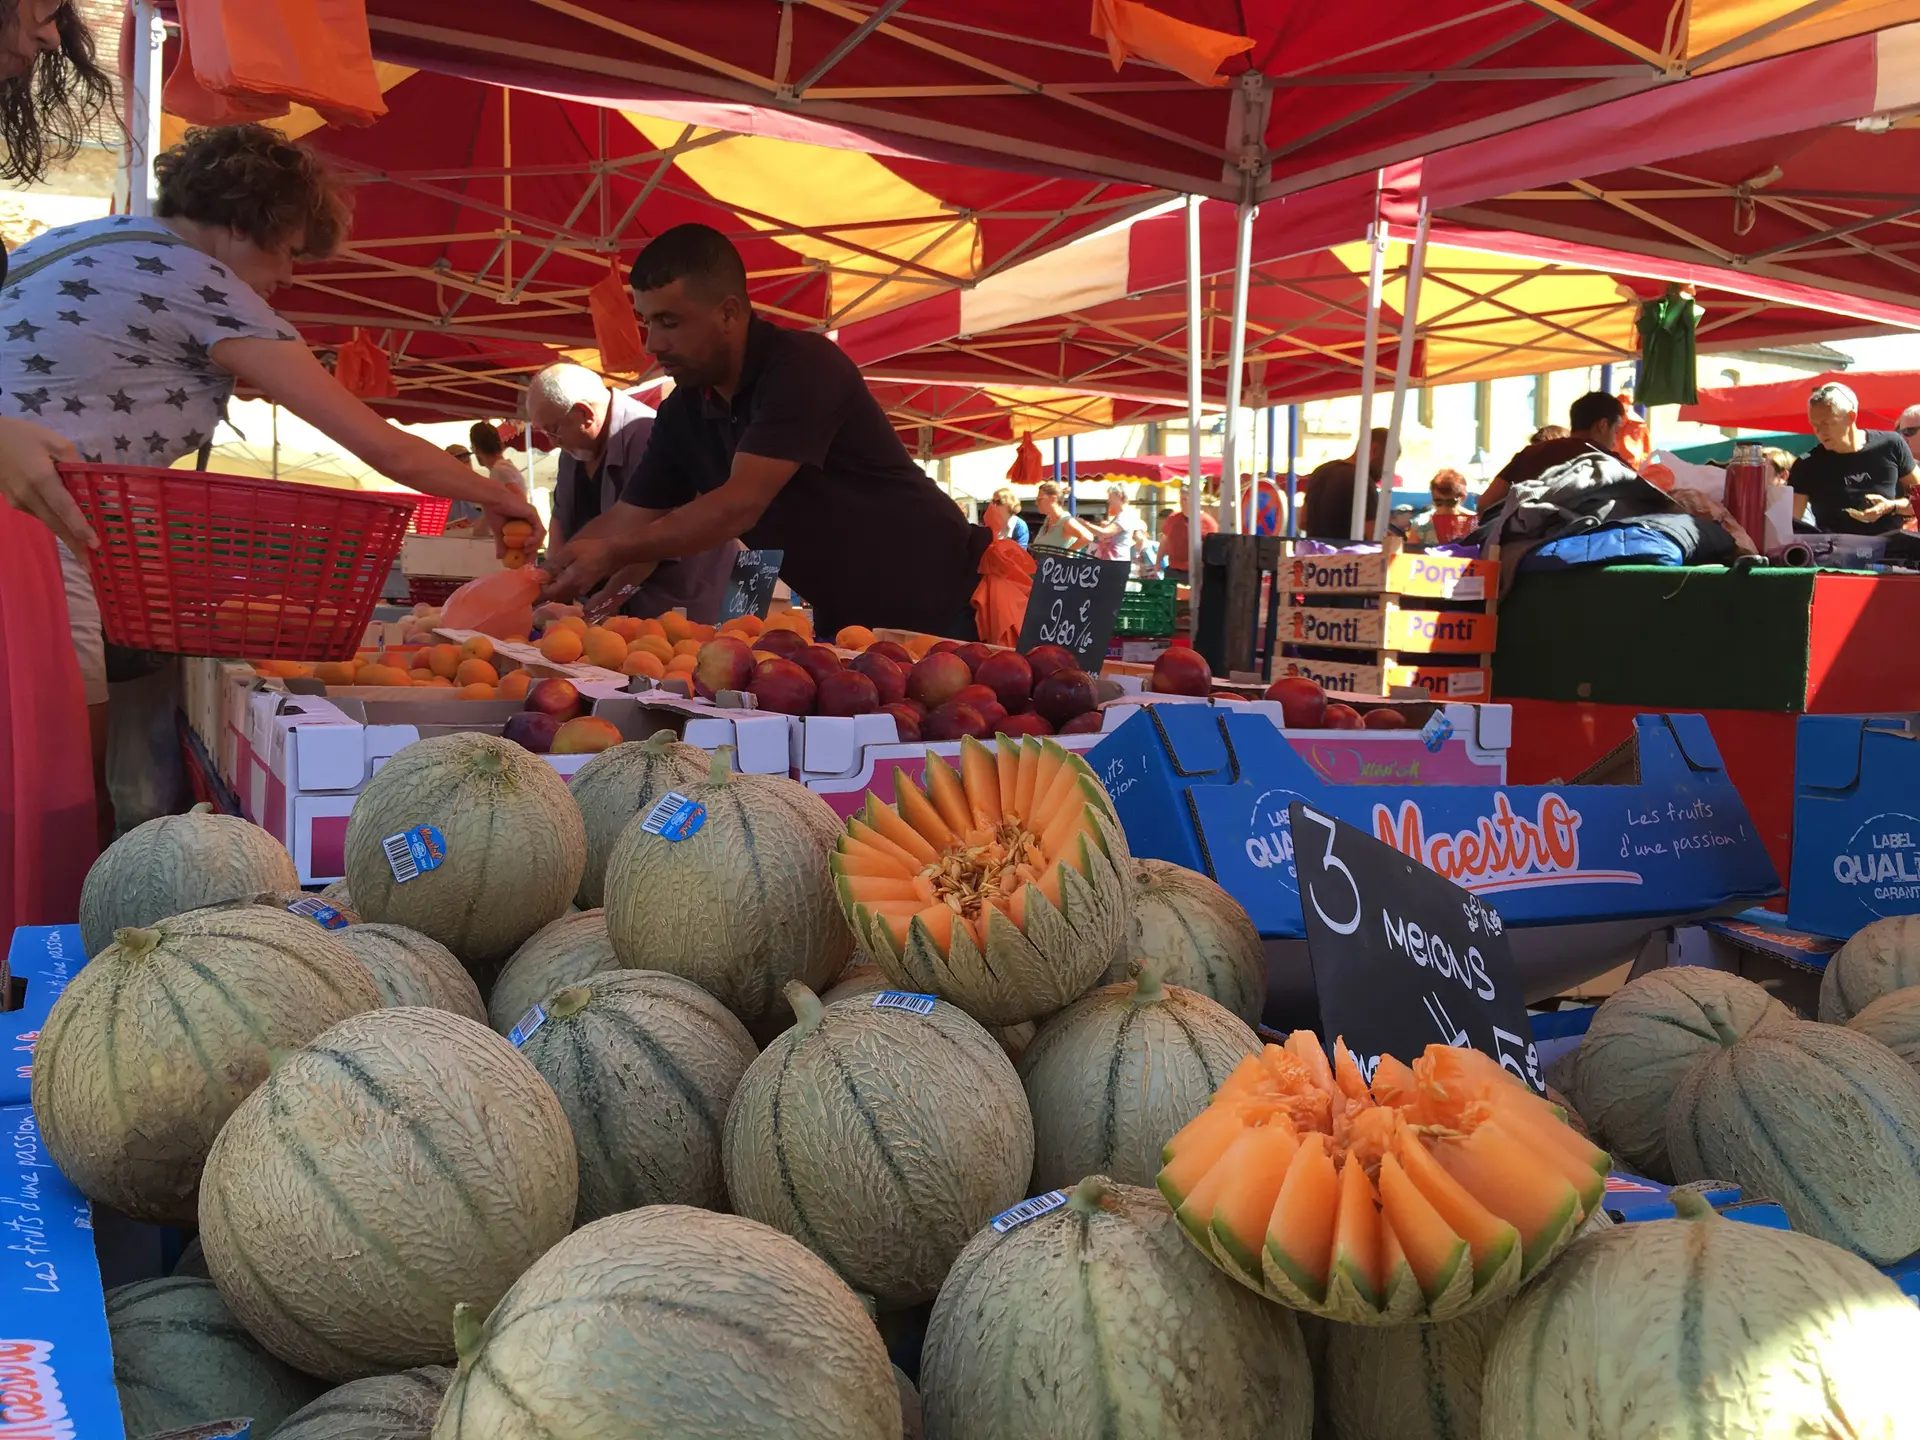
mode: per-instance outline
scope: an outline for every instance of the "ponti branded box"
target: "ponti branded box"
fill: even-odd
[[[1278,611],[1279,639],[1290,644],[1431,653],[1485,653],[1494,650],[1497,620],[1481,611],[1448,611],[1389,608],[1369,609],[1282,605]]]
[[[1295,593],[1371,594],[1388,593],[1425,598],[1484,600],[1499,570],[1495,563],[1463,557],[1402,551],[1394,555],[1338,553],[1326,554],[1295,554],[1282,560],[1279,573],[1282,587]]]

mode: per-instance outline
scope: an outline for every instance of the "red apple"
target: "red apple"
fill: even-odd
[[[1326,705],[1319,728],[1342,730],[1353,730],[1363,728],[1363,721],[1358,711],[1351,706],[1341,703],[1334,703]]]
[[[1015,738],[1027,736],[1048,736],[1054,734],[1054,728],[1045,718],[1036,713],[1030,711],[1010,715],[999,725],[1000,732]]]
[[[866,648],[863,654],[883,656],[893,661],[902,667],[903,671],[910,669],[915,662],[910,652],[899,643],[887,640],[876,640]]]
[[[979,642],[969,642],[962,645],[954,652],[967,663],[970,672],[977,672],[978,666],[995,652],[991,647]]]
[[[896,703],[905,697],[907,669],[890,658],[870,649],[852,658],[846,668],[869,678],[875,686],[880,706]]]
[[[1026,653],[1025,658],[1028,662],[1033,679],[1036,684],[1058,669],[1078,669],[1078,660],[1071,652],[1058,645],[1047,644],[1038,646]]]
[[[1077,669],[1056,669],[1040,680],[1034,691],[1034,708],[1058,728],[1074,717],[1094,710],[1096,705],[1094,682],[1086,673]]]
[[[986,725],[988,735],[995,735],[1003,732],[1005,724],[1009,717],[1004,707],[996,701],[989,701],[977,707]]]
[[[879,708],[878,692],[873,680],[866,675],[848,668],[840,668],[820,678],[817,685],[816,712],[824,716],[851,716],[869,713]]]
[[[949,651],[929,654],[912,668],[907,677],[907,694],[932,710],[947,702],[971,681],[971,673],[963,660]]]
[[[1031,706],[1031,692],[1034,679],[1032,668],[1026,659],[1013,650],[994,651],[979,663],[974,672],[975,683],[993,690],[1000,704],[1011,714],[1019,714]]]
[[[923,739],[930,741],[951,741],[970,736],[982,740],[991,739],[984,717],[972,706],[950,702],[933,709],[921,727]]]
[[[551,754],[597,754],[621,743],[624,737],[618,728],[607,720],[592,716],[579,716],[560,725],[549,748]]]
[[[1153,692],[1205,697],[1212,692],[1212,677],[1209,663],[1195,650],[1185,646],[1169,648],[1156,658],[1148,688]]]
[[[837,653],[828,646],[813,644],[795,652],[790,658],[808,672],[818,686],[827,675],[838,672],[844,667]]]
[[[1409,728],[1409,723],[1403,713],[1396,709],[1388,707],[1370,711],[1365,716],[1363,722],[1364,728],[1378,730],[1397,730]]]
[[[972,683],[964,687],[951,698],[953,702],[970,705],[979,710],[989,704],[999,704],[997,692],[986,686],[978,683]]]
[[[503,738],[534,753],[542,754],[549,753],[563,722],[555,716],[542,711],[523,710],[509,718],[503,730]]]
[[[807,715],[812,709],[816,694],[816,686],[811,674],[791,660],[774,659],[761,662],[749,686],[761,709],[791,715]]]
[[[808,646],[809,641],[795,631],[783,628],[766,629],[752,640],[752,647],[757,650],[782,657],[790,657]]]
[[[922,740],[921,724],[922,716],[917,707],[903,702],[882,705],[879,710],[892,716],[901,742],[918,742]]]
[[[1071,718],[1061,725],[1056,733],[1063,735],[1100,733],[1103,727],[1103,713],[1097,710],[1084,712]]]
[[[696,656],[694,675],[697,686],[704,686],[709,693],[716,693],[721,690],[743,690],[750,684],[755,668],[752,647],[735,635],[720,635],[702,645]]]
[[[547,714],[562,722],[575,718],[587,708],[573,682],[563,678],[550,678],[537,681],[530,688],[523,706],[527,710]]]
[[[1321,729],[1327,706],[1326,692],[1318,682],[1303,676],[1286,676],[1271,682],[1262,698],[1280,703],[1284,728],[1299,729]]]

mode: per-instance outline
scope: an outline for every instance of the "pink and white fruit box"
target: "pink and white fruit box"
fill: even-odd
[[[887,803],[895,800],[895,776],[901,772],[924,786],[927,753],[932,752],[957,763],[961,742],[900,742],[870,744],[863,749],[858,765],[849,773],[835,776],[808,775],[803,782],[822,796],[839,815],[850,816],[862,809],[869,790]],[[1056,743],[1071,751],[1085,752],[1104,738],[1099,733],[1052,737]]]

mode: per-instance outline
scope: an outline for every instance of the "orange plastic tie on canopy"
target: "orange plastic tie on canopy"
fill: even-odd
[[[179,65],[168,79],[163,96],[165,107],[187,119],[207,124],[216,99],[226,99],[236,119],[282,114],[294,103],[308,105],[334,124],[368,125],[387,112],[372,57],[365,0],[279,0],[269,5],[256,0],[177,0],[183,44]]]
[[[996,539],[986,549],[979,564],[981,580],[972,597],[977,633],[982,642],[993,645],[1012,646],[1017,644],[1031,591],[1036,564],[1026,549],[1012,539]]]
[[[1012,484],[1018,486],[1028,486],[1040,484],[1043,471],[1043,462],[1041,454],[1030,432],[1022,432],[1015,456],[1006,474],[1006,479]]]
[[[291,107],[283,98],[253,96],[242,93],[222,94],[202,84],[194,68],[192,43],[183,23],[178,61],[164,82],[162,96],[163,110],[193,125],[217,126],[269,120],[285,115]]]
[[[647,362],[626,278],[615,263],[610,261],[608,273],[593,285],[588,296],[589,310],[603,373],[637,374],[647,368]]]
[[[391,375],[390,360],[386,352],[356,329],[351,339],[339,347],[335,367],[335,379],[350,393],[362,399],[394,398],[398,392]]]
[[[1254,49],[1254,38],[1222,32],[1173,18],[1134,0],[1093,0],[1091,35],[1105,40],[1114,70],[1119,71],[1129,56],[1165,65],[1198,85],[1225,86],[1230,78],[1216,73],[1225,59]]]

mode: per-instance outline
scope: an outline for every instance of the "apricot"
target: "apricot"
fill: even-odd
[[[539,649],[545,658],[557,664],[570,664],[580,659],[585,649],[582,634],[571,629],[555,626],[547,631],[540,642]]]
[[[666,664],[650,650],[637,648],[630,650],[621,667],[622,672],[630,676],[638,675],[657,680],[663,678],[666,673]]]
[[[461,685],[457,692],[457,697],[463,699],[496,699],[496,688],[490,684],[474,682]]]
[[[448,643],[434,644],[425,654],[424,664],[433,674],[450,679],[454,677],[463,658],[461,647]],[[470,657],[484,659],[491,657]]]
[[[462,662],[453,678],[456,685],[468,688],[478,685],[486,686],[490,689],[498,683],[499,677],[494,667],[486,661],[468,660]]]
[[[675,643],[673,652],[675,656],[696,656],[704,642],[693,638],[685,638]]]
[[[437,677],[431,669],[416,667],[408,672],[410,680],[416,684],[428,683]]]
[[[507,548],[499,559],[504,569],[515,570],[526,567],[530,562],[529,556],[525,550],[521,549]]]
[[[642,623],[638,618],[624,615],[616,615],[602,622],[601,628],[618,635],[630,644],[642,634]]]
[[[639,649],[650,653],[663,662],[672,659],[676,652],[673,644],[662,635],[650,633],[643,635],[630,646],[630,650]]]
[[[498,698],[510,700],[524,700],[531,686],[533,677],[526,669],[518,669],[502,677],[498,686]]]
[[[500,535],[503,544],[510,550],[523,550],[532,537],[532,527],[525,521],[513,520],[505,523],[502,527]]]
[[[314,667],[314,678],[327,686],[345,686],[354,684],[359,665],[355,662],[322,662]]]
[[[569,629],[583,636],[589,627],[582,616],[575,614],[569,614],[558,617],[548,627],[549,632],[554,629]]]
[[[473,659],[491,662],[494,652],[493,641],[484,635],[474,635],[467,640],[458,648],[461,659]]]
[[[587,663],[609,669],[619,669],[624,662],[628,651],[628,642],[618,634],[602,626],[588,629],[584,638],[584,657]]]
[[[407,670],[396,667],[376,663],[361,667],[355,678],[355,684],[361,686],[409,686],[412,682]]]

